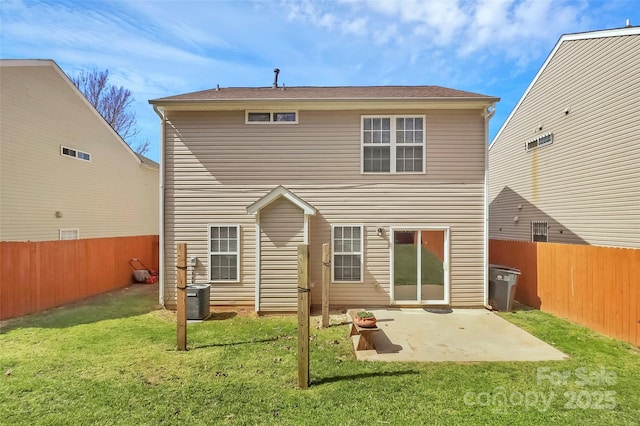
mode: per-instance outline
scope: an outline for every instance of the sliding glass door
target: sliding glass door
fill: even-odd
[[[435,229],[419,228],[397,228],[392,230],[393,243],[391,248],[392,276],[392,298],[394,303],[401,304],[449,304],[449,230],[440,228]]]

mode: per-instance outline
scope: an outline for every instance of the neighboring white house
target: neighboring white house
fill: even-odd
[[[157,163],[137,155],[117,134],[86,99],[53,60],[0,60],[0,241],[30,241],[147,235],[158,235],[159,167]]]
[[[640,248],[640,27],[628,27],[618,29],[563,35],[492,142],[489,151],[489,184],[490,238],[541,241]]]
[[[175,243],[186,242],[196,265],[189,267],[189,283],[211,283],[211,304],[253,305],[257,311],[295,311],[297,307],[297,245],[310,244],[310,275],[313,305],[321,302],[321,248],[324,242],[331,244],[331,306],[484,306],[486,302],[486,171],[487,125],[497,98],[435,86],[327,87],[278,87],[276,82],[272,88],[222,88],[152,100],[162,124],[161,154],[164,220],[161,232],[161,301],[170,307],[176,304]]]

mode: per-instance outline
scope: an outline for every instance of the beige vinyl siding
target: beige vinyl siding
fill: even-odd
[[[372,111],[313,111],[301,110],[298,125],[244,125],[244,111],[210,112],[168,112],[165,130],[166,181],[165,244],[167,278],[165,282],[166,299],[170,305],[175,299],[175,242],[189,243],[189,255],[206,252],[206,223],[240,224],[243,230],[242,273],[241,283],[224,287],[212,284],[212,303],[253,304],[255,287],[255,217],[246,213],[246,208],[278,185],[282,185],[318,210],[317,214],[310,217],[310,237],[312,304],[320,304],[321,273],[320,256],[322,244],[330,242],[332,224],[363,224],[365,235],[363,283],[336,283],[331,286],[331,301],[333,306],[389,305],[389,226],[451,226],[451,302],[453,306],[481,306],[483,302],[483,258],[484,144],[484,121],[481,110],[413,110],[387,112],[392,115],[421,114],[426,115],[426,174],[361,174],[360,116]],[[206,265],[201,264],[202,273],[196,273],[196,282],[206,281]],[[386,229],[383,237],[376,236],[378,226]],[[375,110],[376,115],[388,113],[383,110]]]
[[[261,232],[260,241],[261,248],[260,261],[260,311],[297,311],[297,256],[298,246],[304,243],[304,216],[303,211],[284,198],[280,198],[261,210],[260,215],[260,228]]]
[[[176,243],[187,243],[188,257],[196,257],[196,267],[188,266],[187,284],[209,284],[208,225],[240,225],[240,282],[227,283],[221,282],[210,283],[210,299],[212,304],[227,305],[254,305],[255,263],[255,217],[246,214],[246,199],[239,196],[236,189],[221,189],[217,191],[177,191],[168,188],[165,192],[165,218],[164,222],[165,232],[164,246],[165,260],[164,264],[165,298],[167,306],[174,307],[176,302]]]
[[[37,240],[59,240],[59,229],[78,229],[80,238],[91,238],[158,234],[158,200],[159,170],[141,166],[136,157],[111,130],[50,61],[24,61],[41,65],[34,66],[0,66],[0,136],[1,140],[0,165],[0,239],[4,241]],[[61,155],[61,145],[92,154],[90,162]]]
[[[549,241],[625,247],[640,247],[640,151],[637,146],[640,136],[640,59],[640,35],[567,41],[563,42],[489,151],[490,175],[489,199],[490,205],[490,238],[531,240],[531,221],[549,221]],[[552,131],[554,139],[551,145],[525,152],[524,141]]]

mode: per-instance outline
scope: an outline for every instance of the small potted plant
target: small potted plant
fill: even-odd
[[[375,316],[372,312],[368,311],[360,311],[355,314],[354,319],[355,324],[360,327],[367,328],[372,328],[376,326],[376,320]]]

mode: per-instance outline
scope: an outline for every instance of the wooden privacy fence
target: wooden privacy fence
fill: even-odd
[[[121,287],[125,287],[132,282],[132,269],[128,262],[131,258],[138,258],[149,268],[157,270],[159,265],[158,254],[158,235],[144,236],[34,242],[0,242],[0,320],[40,311]]]
[[[506,265],[520,269],[522,273],[519,279],[515,298],[520,302],[575,322],[612,337],[630,342],[636,346],[640,346],[640,249],[631,249],[548,243],[490,240],[489,245],[489,263]]]

